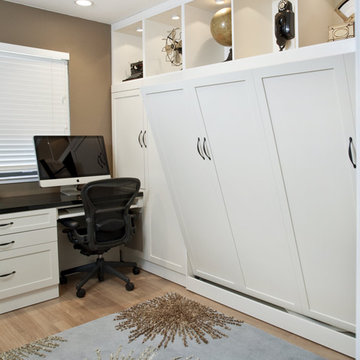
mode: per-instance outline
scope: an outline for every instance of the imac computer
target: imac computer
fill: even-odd
[[[68,195],[79,195],[80,192],[77,190],[77,186],[92,181],[104,179],[111,177],[104,144],[104,140],[102,136],[34,136],[35,151],[37,162],[39,181],[41,187],[61,186],[61,193]]]

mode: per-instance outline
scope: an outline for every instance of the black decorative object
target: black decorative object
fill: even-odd
[[[127,81],[136,79],[144,77],[143,76],[143,61],[137,61],[139,62],[131,63],[130,65],[131,75],[127,78],[122,81]]]
[[[283,51],[286,45],[287,41],[293,39],[295,36],[295,15],[293,11],[292,3],[287,0],[280,0],[278,7],[278,12],[275,16],[274,22],[275,26],[275,34],[280,51]]]

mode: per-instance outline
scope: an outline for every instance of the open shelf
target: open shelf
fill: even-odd
[[[182,70],[182,60],[180,65],[175,65],[169,61],[166,55],[165,46],[167,37],[173,29],[177,29],[176,31],[181,37],[181,7],[176,7],[174,9],[164,12],[145,20],[144,37],[145,35],[145,48],[146,76],[151,76],[171,72]],[[172,16],[178,16],[178,19],[173,19]]]
[[[298,15],[299,23],[298,27],[299,47],[309,46],[312,45],[328,42],[328,26],[343,24],[344,22],[334,10],[340,2],[340,0],[318,0],[314,1],[308,0],[299,0],[298,9]]]
[[[231,7],[231,3],[230,0],[226,0],[224,4],[218,6],[214,1],[202,0],[196,0],[185,5],[185,40],[186,68],[189,68],[216,63],[224,61],[227,57],[229,49],[221,45],[215,41],[211,34],[210,27],[211,20],[215,13],[219,10],[226,7]]]
[[[217,5],[214,0],[170,0],[165,3],[135,16],[112,25],[112,45],[113,85],[121,82],[130,75],[130,64],[143,59],[144,77],[174,72],[222,62],[227,58],[230,47],[223,46],[216,42],[211,34],[210,27],[211,19],[218,10],[230,6],[232,10],[232,44],[233,60],[248,58],[279,51],[274,34],[274,17],[280,0],[225,0],[224,4]],[[328,27],[345,23],[334,10],[341,0],[291,0],[295,14],[295,38],[287,43],[286,50],[324,43],[328,42]],[[166,37],[173,28],[178,28],[182,39],[182,65],[174,66],[167,58],[164,49]],[[143,27],[143,34],[136,31],[138,27]],[[172,15],[179,15],[179,20],[173,20]]]
[[[112,32],[112,65],[113,83],[118,83],[123,81],[131,75],[131,71],[130,64],[143,60],[143,49],[142,32],[137,31],[143,28],[142,22],[138,21],[119,30]]]

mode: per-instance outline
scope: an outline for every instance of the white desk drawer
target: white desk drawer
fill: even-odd
[[[56,242],[57,240],[57,227],[50,227],[52,228],[47,228],[36,230],[26,232],[26,235],[22,232],[0,236],[0,253],[7,251],[9,251],[20,248],[39,244],[51,242],[51,241]]]
[[[21,232],[38,229],[50,227],[56,227],[56,208],[50,208],[52,209],[37,210],[14,213],[0,215],[0,236],[6,234]]]
[[[58,283],[58,269],[57,246],[57,242],[52,242],[13,250],[0,253],[0,299],[14,296],[50,286]]]

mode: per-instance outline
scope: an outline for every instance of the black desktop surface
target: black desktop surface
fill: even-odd
[[[44,209],[45,208],[60,207],[64,207],[74,205],[78,205],[82,203],[80,196],[68,196],[60,194],[60,192],[55,192],[53,193],[48,193],[32,195],[4,198],[0,199],[0,214],[5,214],[15,212]]]
[[[9,213],[43,209],[56,207],[57,208],[66,207],[74,205],[81,205],[82,201],[80,195],[76,196],[70,196],[64,195],[59,192],[52,193],[48,193],[32,195],[11,197],[7,198],[0,198],[0,215]],[[143,192],[139,192],[138,196],[141,197],[143,196]]]

